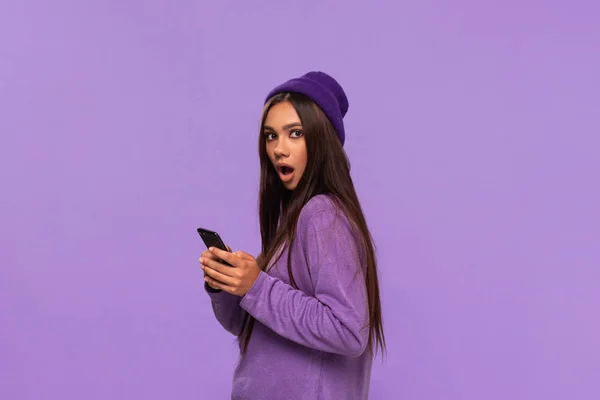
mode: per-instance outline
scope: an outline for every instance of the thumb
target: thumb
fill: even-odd
[[[230,252],[232,252],[231,248],[227,245],[226,246],[227,250]]]
[[[241,258],[247,260],[254,260],[254,257],[251,255],[243,251],[237,251],[236,254]]]

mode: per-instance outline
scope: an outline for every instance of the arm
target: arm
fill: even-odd
[[[240,297],[224,292],[215,292],[205,281],[205,289],[211,300],[213,312],[217,320],[223,327],[227,331],[236,336],[239,336],[242,330],[245,317],[246,317],[246,311],[240,307]]]
[[[324,210],[312,215],[310,219],[298,229],[298,244],[302,246],[305,256],[296,257],[295,269],[307,268],[315,291],[314,298],[261,271],[254,284],[242,299],[240,306],[258,320],[283,337],[305,346],[327,352],[351,356],[360,356],[366,348],[369,334],[368,319],[368,301],[364,274],[358,251],[359,244],[354,236],[347,220],[333,210]],[[295,254],[303,252],[297,250]]]

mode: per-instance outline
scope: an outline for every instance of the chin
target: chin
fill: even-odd
[[[287,190],[292,191],[296,189],[297,185],[297,183],[295,182],[289,182],[287,183],[283,183],[284,186]]]

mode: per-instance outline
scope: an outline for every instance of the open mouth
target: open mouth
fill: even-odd
[[[279,171],[283,176],[287,176],[293,173],[294,169],[292,167],[286,166],[281,166],[279,167]]]

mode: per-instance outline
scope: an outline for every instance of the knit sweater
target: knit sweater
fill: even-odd
[[[368,301],[365,280],[366,267],[363,253],[360,249],[358,232],[331,199],[324,195],[314,196],[303,208],[298,219],[296,237],[290,251],[286,245],[277,261],[261,272],[250,290],[242,298],[225,292],[209,293],[215,317],[225,329],[236,336],[240,333],[245,315],[249,313],[256,319],[246,354],[240,358],[235,368],[231,400],[362,400],[368,398],[372,359],[371,353],[367,348],[369,332],[368,321]],[[287,252],[291,251],[291,267],[298,290],[290,284],[287,267]]]

